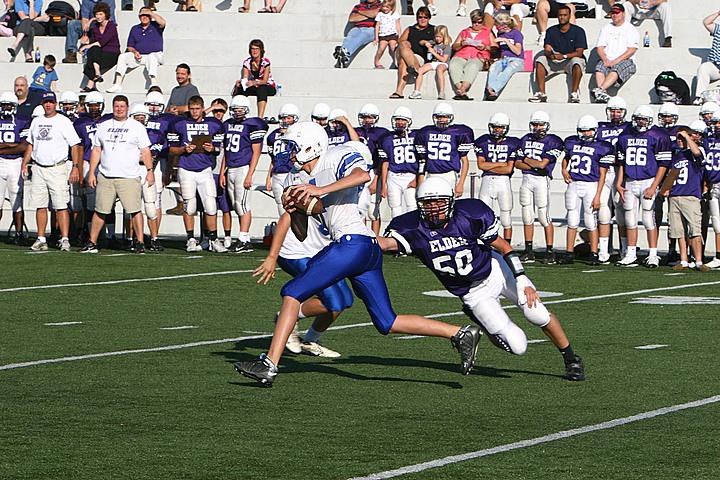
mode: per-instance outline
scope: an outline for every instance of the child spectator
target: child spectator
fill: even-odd
[[[37,69],[33,75],[33,80],[29,88],[37,93],[50,92],[57,92],[57,86],[56,84],[59,78],[54,68],[56,64],[56,58],[52,55],[45,55],[43,62],[43,66],[37,68]]]
[[[378,47],[374,60],[375,68],[380,69],[384,68],[380,61],[388,45],[390,49],[390,54],[394,64],[395,55],[398,42],[398,37],[401,29],[400,24],[400,13],[396,12],[396,4],[395,0],[384,0],[381,5],[380,11],[375,18],[375,39],[372,43]]]
[[[434,32],[434,41],[426,45],[428,50],[427,57],[427,62],[418,69],[418,76],[415,85],[415,89],[409,96],[410,99],[418,99],[422,98],[421,91],[424,73],[435,69],[438,94],[438,100],[445,100],[445,73],[448,67],[446,62],[449,60],[452,50],[452,40],[445,25],[440,25],[435,27]]]

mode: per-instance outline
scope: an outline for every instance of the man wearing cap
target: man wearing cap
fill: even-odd
[[[96,190],[95,212],[92,219],[89,241],[80,249],[80,253],[97,253],[97,240],[104,225],[106,215],[110,214],[115,202],[119,198],[123,208],[131,217],[136,238],[133,251],[140,254],[144,253],[144,222],[142,214],[142,184],[146,181],[149,187],[155,183],[153,163],[150,151],[150,142],[145,126],[128,116],[129,104],[127,97],[118,94],[113,100],[113,117],[100,123],[94,137],[88,176],[88,185]],[[138,163],[143,164],[147,172],[143,180],[138,175]]]
[[[592,95],[598,103],[607,103],[610,97],[606,90],[615,84],[622,85],[636,72],[636,66],[633,57],[640,44],[640,35],[636,28],[629,23],[625,21],[625,7],[617,2],[610,10],[611,24],[604,26],[599,34],[596,46],[600,60],[595,67],[595,76],[597,87],[592,90]]]
[[[70,251],[68,203],[70,199],[67,163],[69,149],[80,145],[80,140],[70,120],[57,112],[57,98],[54,92],[44,92],[41,103],[45,115],[34,118],[31,124],[27,141],[29,145],[24,155],[21,171],[24,179],[28,179],[30,173],[29,166],[31,159],[33,164],[30,194],[30,207],[36,209],[36,217],[38,238],[30,248],[35,251],[47,250],[47,240],[45,236],[48,219],[47,209],[51,208],[55,211],[61,234],[59,245],[60,251]],[[69,177],[69,183],[79,183],[81,174],[79,169],[82,153],[82,148],[72,148],[72,166]]]

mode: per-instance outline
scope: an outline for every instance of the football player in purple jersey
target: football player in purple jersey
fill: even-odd
[[[557,161],[562,159],[564,152],[564,147],[562,139],[556,135],[549,133],[550,127],[550,117],[546,112],[539,110],[531,115],[529,123],[530,132],[521,138],[515,167],[522,170],[523,176],[519,192],[519,197],[524,228],[525,250],[521,256],[521,260],[532,263],[535,259],[533,247],[535,211],[539,222],[544,229],[546,245],[546,263],[551,264],[556,263],[556,258],[553,250],[554,230],[550,213],[550,184],[553,177],[553,170]]]
[[[679,148],[674,149],[670,169],[678,170],[678,174],[670,190],[663,192],[669,199],[668,221],[670,238],[676,239],[679,247],[680,255],[680,262],[673,267],[674,270],[688,270],[689,266],[687,249],[689,245],[695,259],[695,269],[702,271],[711,271],[708,265],[703,264],[702,220],[701,203],[705,162],[705,153],[702,147],[703,136],[707,126],[702,120],[695,120],[687,127],[681,127],[677,132],[676,140]]]
[[[609,241],[612,228],[612,219],[614,214],[617,223],[622,257],[627,247],[627,235],[624,220],[624,214],[620,197],[615,188],[615,183],[617,164],[607,170],[601,197],[600,208],[598,212],[599,250],[599,260],[601,264],[610,264]],[[627,107],[625,100],[616,95],[609,100],[605,110],[606,112],[607,122],[599,122],[596,138],[602,141],[608,141],[614,146],[619,136],[631,125],[626,121]]]
[[[74,92],[69,90],[63,92],[60,97],[58,103],[59,111],[68,118],[72,121],[78,118],[79,114],[78,110],[79,100],[79,96]]]
[[[712,115],[710,134],[704,139],[703,144],[705,155],[705,179],[708,186],[708,191],[705,197],[709,197],[708,206],[710,219],[715,235],[715,245],[716,257],[707,264],[707,266],[714,269],[720,268],[720,109]]]
[[[13,223],[15,227],[14,241],[15,245],[26,245],[23,233],[24,216],[23,209],[23,190],[24,182],[21,172],[23,156],[27,148],[26,140],[31,119],[17,116],[18,99],[13,92],[1,92],[0,97],[0,218],[2,218],[2,209],[6,195],[9,200],[13,215]]]
[[[329,146],[341,145],[349,141],[361,141],[355,129],[351,124],[345,111],[338,108],[336,108],[331,110],[327,118],[327,123],[324,128],[328,134],[329,140]]]
[[[510,180],[514,170],[514,165],[520,145],[520,138],[508,136],[510,125],[510,119],[505,113],[499,112],[491,116],[488,125],[489,133],[478,137],[474,143],[478,169],[483,172],[479,195],[480,200],[492,208],[497,212],[499,209],[499,216],[503,229],[503,237],[508,243],[512,243],[512,223],[511,214],[513,207],[513,195]],[[493,207],[497,203],[497,211]]]
[[[281,293],[283,299],[269,350],[254,361],[235,362],[234,367],[238,372],[267,386],[272,386],[278,372],[278,365],[287,341],[297,320],[302,303],[340,279],[348,278],[355,292],[364,303],[375,328],[380,334],[401,333],[448,338],[461,355],[461,374],[467,375],[474,366],[481,329],[473,324],[462,328],[416,315],[397,315],[392,308],[386,283],[382,273],[382,252],[377,238],[358,214],[359,187],[369,180],[367,160],[350,144],[328,148],[328,139],[325,130],[313,122],[301,122],[290,127],[282,139],[289,144],[285,154],[290,156],[296,168],[310,175],[309,183],[291,186],[286,197],[288,210],[296,211],[295,202],[302,204],[302,210],[311,211],[320,197],[323,211],[317,213],[328,230],[333,241],[310,260],[304,270],[283,286]]]
[[[494,345],[516,355],[524,354],[528,345],[525,333],[511,321],[499,301],[501,295],[519,307],[528,322],[541,328],[559,350],[564,360],[566,380],[583,381],[586,376],[581,358],[576,355],[558,320],[542,303],[533,284],[526,275],[521,262],[511,245],[499,236],[501,225],[494,213],[483,201],[475,199],[455,199],[453,187],[441,178],[429,178],[419,186],[417,192],[418,210],[394,218],[387,227],[385,238],[379,239],[383,250],[414,255],[433,272],[447,291],[461,299],[464,312],[483,330]]]
[[[704,103],[701,107],[699,111],[699,118],[705,122],[708,127],[710,127],[712,123],[712,117],[720,108],[720,104],[712,101]]]
[[[264,120],[258,117],[248,117],[250,110],[249,98],[243,95],[237,95],[230,101],[229,109],[231,116],[224,124],[225,135],[224,146],[224,155],[220,172],[220,186],[226,187],[230,198],[230,202],[239,218],[240,228],[237,243],[230,250],[236,253],[253,252],[249,233],[252,217],[250,199],[254,173],[257,167],[268,125]]]
[[[379,140],[379,154],[382,161],[381,168],[381,196],[387,199],[392,218],[417,208],[415,196],[418,167],[414,150],[414,143],[415,131],[411,129],[413,119],[411,110],[406,107],[398,107],[394,112],[391,118],[391,124],[393,129]]]
[[[182,118],[174,113],[165,112],[165,105],[164,98],[161,92],[154,90],[152,86],[145,98],[145,103],[148,107],[150,112],[150,118],[147,125],[148,130],[156,130],[166,137],[167,137],[173,123]],[[169,184],[173,175],[173,171],[177,164],[178,160],[177,156],[169,155],[169,148],[160,159],[159,168],[162,175],[162,179],[156,175],[158,192],[160,197],[165,186]],[[177,205],[166,212],[178,215],[182,213],[183,207],[182,198],[179,193],[173,192],[176,195]],[[160,225],[162,218],[162,205],[158,202],[158,225]]]
[[[443,178],[455,188],[456,197],[462,196],[465,182],[469,168],[468,154],[472,148],[474,134],[471,128],[463,124],[454,124],[454,111],[451,105],[442,101],[435,106],[432,114],[433,124],[425,126],[416,132],[414,143],[416,156],[418,160],[418,187],[426,177],[438,176]]]
[[[637,265],[638,216],[642,214],[642,220],[647,236],[649,254],[643,264],[649,268],[658,268],[660,259],[657,254],[658,230],[655,220],[654,207],[658,188],[667,171],[671,156],[671,146],[669,136],[664,129],[652,128],[653,112],[649,106],[641,105],[636,108],[631,118],[631,127],[620,136],[616,144],[618,168],[616,182],[616,188],[622,199],[628,238],[627,253],[616,265],[628,267]]]
[[[279,217],[284,213],[284,209],[282,205],[282,198],[283,186],[288,173],[292,170],[292,164],[287,161],[283,162],[284,156],[277,157],[277,154],[282,152],[285,144],[281,140],[282,134],[286,131],[288,127],[299,121],[299,109],[295,104],[290,103],[282,105],[277,116],[281,126],[268,134],[265,140],[268,148],[268,152],[271,162],[266,181],[266,190],[272,193],[277,205]]]
[[[561,264],[574,264],[574,246],[582,212],[585,226],[589,232],[591,253],[590,264],[594,266],[599,265],[597,219],[597,212],[600,206],[601,195],[605,180],[607,169],[612,167],[614,160],[614,147],[609,142],[596,140],[598,121],[592,115],[584,115],[577,121],[577,135],[568,137],[565,141],[566,154],[562,162],[562,174],[567,186],[565,194],[565,203],[567,211],[567,220],[566,255],[557,262]]]
[[[310,115],[311,121],[315,122],[325,128],[328,123],[328,118],[331,110],[329,105],[321,102],[314,105]]]
[[[371,223],[371,228],[377,236],[379,233],[381,224],[380,211],[382,196],[377,194],[377,190],[380,182],[381,177],[380,166],[381,162],[378,149],[378,143],[381,137],[387,134],[389,130],[383,127],[377,125],[380,118],[379,109],[375,104],[369,103],[362,106],[358,113],[358,125],[355,129],[361,142],[365,144],[369,149],[372,161],[369,172],[371,176],[370,180],[363,188],[358,206],[361,212]]]
[[[225,129],[222,123],[214,117],[204,117],[204,100],[199,96],[192,96],[188,101],[189,117],[177,120],[171,127],[168,137],[169,154],[179,156],[178,179],[181,187],[184,204],[183,220],[187,235],[186,250],[190,252],[197,252],[202,249],[195,238],[194,230],[197,201],[196,195],[199,193],[205,213],[211,250],[220,253],[228,252],[223,242],[217,236],[217,194],[212,173],[214,162],[222,147],[225,136]],[[198,145],[192,141],[197,135],[204,139],[202,144]]]

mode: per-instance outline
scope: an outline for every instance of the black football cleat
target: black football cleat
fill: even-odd
[[[565,265],[574,264],[574,254],[569,252],[564,255],[564,256],[557,260],[557,263]]]
[[[277,375],[278,371],[276,366],[265,354],[261,354],[259,360],[248,362],[235,362],[234,365],[235,370],[242,375],[257,381],[267,387],[271,387]]]
[[[585,369],[581,358],[577,356],[574,361],[565,363],[565,374],[563,378],[570,381],[584,381],[586,377]]]
[[[468,325],[461,328],[459,332],[451,338],[452,346],[460,352],[461,362],[461,374],[468,375],[472,369],[477,355],[478,346],[482,333],[479,327],[475,325]]]

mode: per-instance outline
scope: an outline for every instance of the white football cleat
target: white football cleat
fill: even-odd
[[[616,263],[617,266],[626,267],[634,267],[638,266],[637,260],[637,256],[635,255],[629,255],[629,254],[624,256],[621,260]]]
[[[59,247],[60,251],[65,252],[69,252],[71,251],[71,247],[70,243],[68,239],[65,238],[60,240]]]
[[[187,240],[186,245],[186,251],[189,252],[198,252],[202,251],[202,248],[195,238],[191,238]]]
[[[301,340],[299,334],[299,330],[297,322],[294,326],[292,331],[286,343],[286,349],[291,352],[295,354],[300,354],[302,351]]]
[[[228,249],[224,244],[223,240],[216,238],[214,241],[210,242],[209,247],[209,251],[213,251],[217,253],[225,253],[229,250]]]
[[[606,252],[600,252],[598,256],[598,259],[601,264],[608,264],[610,260],[610,254]]]
[[[720,259],[716,258],[714,258],[714,259],[706,264],[709,268],[714,269],[720,268]]]
[[[48,246],[46,242],[39,239],[38,239],[32,244],[33,245],[29,248],[34,251],[46,251],[48,250]]]
[[[326,347],[325,347],[318,343],[314,342],[303,342],[301,345],[302,353],[310,355],[315,356],[330,358],[337,358],[341,356],[341,354]]]
[[[648,268],[658,268],[660,263],[660,257],[657,255],[649,255],[644,261],[644,266]]]
[[[230,236],[225,236],[223,242],[225,247],[229,249],[231,247],[232,243],[232,237]]]

